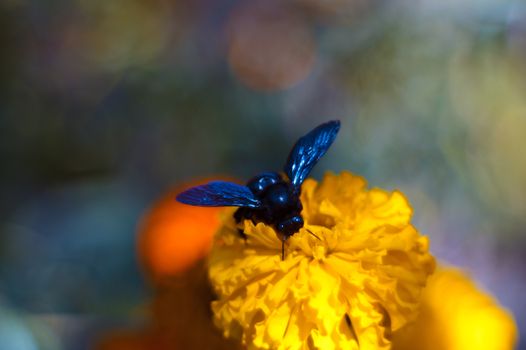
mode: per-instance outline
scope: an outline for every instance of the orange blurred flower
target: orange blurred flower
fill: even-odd
[[[148,325],[142,329],[116,330],[105,335],[94,345],[97,350],[164,350],[197,348],[210,349],[236,349],[235,344],[224,339],[221,334],[212,324],[209,307],[212,297],[203,260],[211,248],[212,238],[219,226],[218,214],[221,208],[207,208],[184,205],[175,200],[176,194],[187,188],[210,181],[210,179],[203,179],[178,186],[160,199],[146,212],[139,225],[137,246],[139,260],[156,287],[154,298],[149,306],[149,316]]]
[[[145,214],[139,226],[138,241],[138,253],[140,261],[149,276],[155,281],[159,281],[167,277],[173,276],[183,272],[208,253],[211,247],[213,234],[217,231],[219,224],[218,214],[221,208],[209,208],[189,206],[175,201],[176,194],[187,188],[210,181],[208,178],[200,181],[194,181],[177,187],[162,198]]]
[[[500,305],[497,300],[476,286],[475,282],[464,272],[455,268],[442,267],[430,278],[421,298],[421,311],[416,321],[395,334],[393,341],[393,350],[440,350],[444,349],[453,350],[473,349],[482,350],[513,350],[517,342],[517,327],[511,313]]]

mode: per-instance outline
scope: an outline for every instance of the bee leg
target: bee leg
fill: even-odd
[[[244,238],[245,244],[246,242],[248,237],[247,236],[244,232],[243,230],[238,228],[237,231],[238,229],[238,234],[243,240]]]
[[[233,216],[236,222],[236,223],[240,223],[242,221],[246,214],[245,211],[246,211],[245,208],[241,207],[240,207],[235,211]]]
[[[281,259],[283,262],[284,258],[284,246],[286,238],[284,236],[282,239],[282,254]]]

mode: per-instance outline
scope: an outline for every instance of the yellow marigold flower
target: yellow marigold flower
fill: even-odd
[[[415,323],[409,325],[394,335],[393,350],[463,350],[467,349],[488,350],[513,350],[517,340],[517,329],[511,314],[498,305],[493,298],[477,288],[473,281],[462,272],[451,268],[440,269],[429,279],[428,284],[422,294],[421,311]]]
[[[272,228],[262,223],[255,225],[248,219],[238,226],[232,218],[233,209],[226,210],[223,225],[216,235],[209,262],[209,276],[218,299],[212,303],[215,324],[221,329],[226,337],[236,338],[249,348],[262,349],[390,349],[390,333],[399,329],[415,316],[421,290],[434,269],[434,258],[428,253],[428,239],[420,234],[410,223],[412,210],[403,194],[397,191],[391,193],[377,189],[367,190],[365,179],[344,171],[341,175],[327,174],[320,184],[310,178],[304,182],[301,197],[305,226],[286,242],[285,260],[281,260],[281,241]],[[238,228],[245,230],[246,240],[239,235]]]

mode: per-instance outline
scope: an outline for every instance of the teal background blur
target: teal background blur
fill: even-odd
[[[343,125],[336,142],[311,174],[319,179],[325,171],[349,170],[367,178],[371,186],[404,191],[415,208],[414,224],[431,238],[431,250],[442,261],[467,269],[480,284],[513,312],[524,338],[526,330],[526,253],[526,3],[519,1],[475,0],[384,0],[287,0],[257,1],[215,0],[59,0],[55,1],[4,0],[0,5],[0,349],[89,349],[99,332],[142,322],[137,309],[146,303],[151,292],[140,271],[135,256],[136,223],[150,203],[181,181],[208,175],[229,175],[245,179],[263,170],[280,170],[295,139],[325,120],[340,119]]]

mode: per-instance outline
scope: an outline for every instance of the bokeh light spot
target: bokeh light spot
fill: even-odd
[[[235,76],[245,85],[255,90],[262,91],[273,91],[287,88],[297,83],[306,77],[312,69],[316,57],[315,44],[308,23],[290,7],[272,1],[266,2],[259,1],[250,3],[235,10],[231,16],[227,27],[228,41],[228,61]]]

